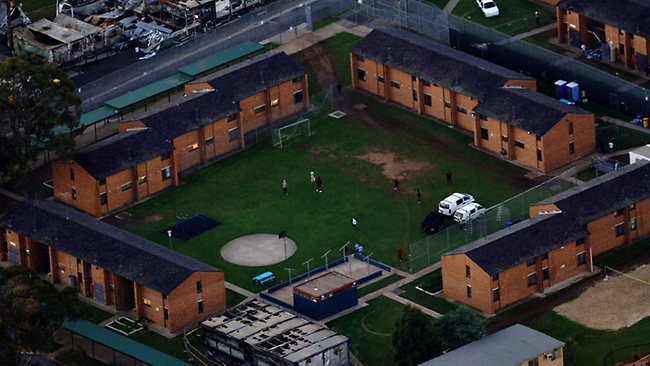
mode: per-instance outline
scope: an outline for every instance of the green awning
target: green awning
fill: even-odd
[[[189,364],[166,354],[121,335],[85,320],[78,320],[71,322],[65,322],[64,329],[81,336],[131,357],[139,361],[155,366],[190,366]]]
[[[125,108],[143,101],[149,98],[174,89],[194,79],[193,77],[183,74],[177,73],[177,74],[150,84],[105,102],[104,104],[109,107],[119,110],[123,110]]]
[[[260,51],[265,47],[253,42],[248,41],[219,52],[212,55],[201,60],[181,68],[177,69],[178,72],[195,78],[201,75],[228,64],[228,63]]]

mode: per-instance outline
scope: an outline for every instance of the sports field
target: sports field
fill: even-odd
[[[130,231],[167,246],[169,241],[162,231],[173,224],[178,213],[203,213],[224,224],[186,242],[174,239],[174,249],[223,269],[227,280],[255,291],[263,290],[262,286],[251,283],[252,277],[269,270],[278,278],[266,285],[272,285],[289,278],[284,268],[294,268],[294,275],[307,271],[303,263],[313,257],[311,268],[324,264],[323,254],[331,249],[328,260],[340,257],[339,248],[348,241],[361,243],[374,259],[405,268],[406,262],[398,263],[396,250],[424,236],[420,229],[421,221],[440,199],[455,191],[470,192],[480,202],[488,207],[534,185],[524,175],[526,171],[470,147],[471,138],[465,134],[360,93],[349,92],[343,97],[353,104],[362,103],[368,106],[366,110],[338,120],[325,116],[312,120],[313,136],[296,140],[283,150],[271,146],[270,138],[248,149],[189,176],[182,187],[127,210],[134,216],[121,224]],[[262,268],[241,267],[225,262],[220,255],[221,247],[229,241],[243,235],[259,233],[279,233],[285,229],[299,249],[288,261]],[[312,169],[323,178],[323,192],[318,194],[308,178]],[[393,191],[393,178],[400,179],[400,194]],[[346,58],[330,56],[336,70],[341,67],[336,63]],[[452,184],[446,184],[446,170],[453,171]],[[422,191],[422,205],[416,202],[416,187]],[[288,196],[282,193],[283,178],[288,182]],[[352,228],[351,217],[358,219],[358,228]]]

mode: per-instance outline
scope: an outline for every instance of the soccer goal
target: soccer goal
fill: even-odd
[[[310,120],[306,118],[279,128],[273,129],[272,134],[272,141],[274,146],[281,148],[286,145],[289,140],[298,136],[302,135],[311,136]]]

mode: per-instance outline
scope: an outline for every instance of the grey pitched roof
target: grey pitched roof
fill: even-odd
[[[443,45],[435,43],[431,40],[400,29],[386,28],[382,28],[374,30],[352,48],[352,53],[381,62],[389,66],[417,76],[455,91],[481,100],[498,87],[504,86],[505,82],[511,79],[526,80],[534,80],[529,77]]]
[[[646,0],[561,0],[557,5],[559,8],[582,14],[587,17],[600,22],[612,25],[629,32],[646,37],[650,37],[650,10],[650,3]]]
[[[446,253],[445,255],[465,254],[489,274],[493,275],[583,237],[589,234],[585,224],[644,199],[650,198],[650,162],[641,161],[593,180],[582,186],[574,188],[537,203],[540,204],[554,203],[562,212],[553,214],[542,214],[509,227]]]
[[[560,347],[565,344],[545,334],[522,325],[517,324],[500,331],[423,363],[419,366],[514,366]]]
[[[650,161],[638,161],[615,171],[607,174],[590,181],[584,185],[574,188],[539,202],[539,204],[553,203],[575,221],[583,225],[595,219],[611,213],[616,210],[624,208],[643,199],[650,198]]]
[[[111,137],[91,145],[76,152],[74,156],[74,160],[96,179],[100,180],[133,166],[161,155],[164,153],[173,151],[173,146],[171,142],[161,137],[157,131],[150,129],[129,131]]]
[[[560,212],[555,214],[544,214],[523,221],[461,247],[446,253],[445,255],[465,254],[490,275],[495,275],[507,269],[548,252],[554,249],[588,235],[587,228],[570,220]]]
[[[521,87],[505,87],[488,94],[473,110],[478,113],[503,121],[511,125],[536,134],[542,136],[552,128],[563,118],[568,114],[589,114],[591,113],[580,108],[562,103],[555,99],[537,92]]]
[[[140,237],[132,234],[54,201],[26,201],[0,218],[0,226],[27,236],[39,242],[70,254],[87,262],[94,264],[144,286],[168,295],[194,272],[220,272],[220,270]]]
[[[148,126],[158,130],[165,136],[173,138],[240,111],[239,102],[242,98],[253,95],[266,89],[270,86],[282,83],[305,74],[304,69],[283,52],[274,54],[264,54],[218,73],[214,76],[203,78],[215,89],[177,105],[141,119]]]

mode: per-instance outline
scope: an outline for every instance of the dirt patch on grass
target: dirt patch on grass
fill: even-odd
[[[621,275],[610,276],[587,290],[577,299],[559,306],[554,309],[557,313],[585,326],[595,329],[615,330],[630,326],[645,318],[650,316],[650,308],[647,304],[647,300],[650,296],[650,270],[650,265],[643,265],[628,274],[638,280]]]
[[[162,221],[163,217],[164,216],[160,215],[156,214],[157,215],[152,215],[144,217],[143,222],[145,224],[154,223]]]
[[[396,159],[395,153],[391,152],[385,152],[373,150],[364,155],[356,156],[356,158],[364,160],[381,167],[383,175],[391,180],[398,179],[402,180],[411,174],[429,170],[433,168],[432,164],[428,162]]]

